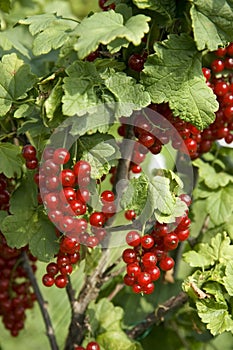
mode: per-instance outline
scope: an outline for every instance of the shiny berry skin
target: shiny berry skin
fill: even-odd
[[[168,228],[167,224],[160,224],[158,221],[154,227],[153,233],[158,236],[160,237],[165,236],[168,232]]]
[[[59,165],[55,163],[52,159],[47,159],[49,160],[46,160],[43,164],[42,168],[44,172],[45,175],[50,176],[56,175],[58,174],[60,170]]]
[[[59,288],[65,288],[68,283],[68,279],[66,275],[65,275],[59,274],[61,275],[56,276],[55,281],[55,285]]]
[[[229,90],[229,86],[226,82],[222,81],[220,81],[216,83],[214,87],[214,92],[217,96],[221,96],[225,95],[228,91]]]
[[[228,107],[224,108],[223,112],[225,117],[226,117],[227,121],[228,119],[230,122],[233,117],[233,106],[226,106]]]
[[[138,276],[141,271],[141,269],[139,265],[139,263],[134,262],[136,263],[131,263],[127,265],[127,275],[135,277]]]
[[[61,241],[60,244],[60,251],[63,253],[71,253],[76,252],[80,250],[80,246],[79,243],[76,238],[67,236],[64,236]]]
[[[128,220],[134,220],[136,218],[136,214],[134,210],[127,210],[125,213],[125,218]]]
[[[139,142],[147,148],[149,148],[153,146],[155,142],[155,136],[151,134],[147,133],[143,133],[139,135]]]
[[[151,282],[151,275],[147,272],[140,272],[137,276],[137,281],[140,286],[144,286]]]
[[[55,282],[53,277],[51,275],[47,274],[45,274],[42,278],[42,282],[44,286],[49,287],[51,287],[54,283]]]
[[[130,56],[128,60],[128,64],[129,68],[135,71],[139,72],[143,70],[144,66],[145,59],[139,54],[135,53]]]
[[[141,242],[141,238],[140,234],[136,231],[131,231],[127,233],[126,238],[126,243],[130,246],[134,247],[138,246]]]
[[[108,190],[107,190],[101,193],[101,199],[103,203],[108,202],[113,202],[115,200],[115,196],[113,192]]]
[[[87,247],[92,248],[96,247],[99,243],[99,241],[97,237],[95,236],[90,236],[86,238],[85,245],[86,243]]]
[[[142,257],[142,262],[145,268],[154,268],[157,262],[157,259],[155,254],[151,252],[149,252],[145,253]]]
[[[53,262],[52,262],[48,264],[46,268],[47,274],[52,277],[56,275],[59,271],[59,268],[57,264]]]
[[[216,73],[220,72],[224,70],[224,62],[220,59],[214,59],[216,60],[212,61],[211,66],[212,70]]]
[[[155,243],[153,237],[150,235],[146,235],[142,237],[141,238],[141,244],[143,248],[148,249],[152,248],[153,247]]]
[[[137,294],[141,293],[142,291],[142,286],[140,284],[136,283],[132,286],[132,288],[133,292]]]
[[[224,57],[225,56],[227,52],[227,48],[220,48],[218,49],[214,52],[217,57]]]
[[[70,206],[75,216],[83,215],[85,214],[87,209],[85,204],[82,201],[78,200],[74,200],[70,202]]]
[[[91,214],[89,220],[91,225],[97,227],[102,227],[104,225],[105,221],[105,217],[103,213],[101,212],[95,212]]]
[[[226,49],[228,55],[232,57],[233,57],[233,43],[231,42]]]
[[[60,197],[61,201],[68,201],[69,203],[75,200],[76,200],[76,193],[74,188],[70,187],[65,187],[60,193]]]
[[[31,160],[26,160],[26,167],[31,170],[33,170],[37,168],[38,166],[38,161],[37,159],[33,159]]]
[[[58,193],[53,192],[46,194],[44,197],[44,203],[49,210],[56,210],[58,206],[60,201]]]
[[[171,270],[174,266],[175,263],[172,257],[166,256],[164,257],[160,260],[160,266],[161,270],[166,271]]]
[[[22,150],[22,156],[23,156],[25,160],[34,160],[36,157],[36,152],[37,154],[35,147],[31,145],[25,145]]]
[[[143,286],[142,291],[144,294],[152,294],[154,290],[155,286],[154,288],[154,283],[151,282],[147,284],[148,285]]]
[[[147,268],[146,271],[150,274],[152,282],[153,281],[155,281],[159,279],[160,277],[160,270],[158,266],[154,266],[153,268]]]
[[[142,167],[141,169],[140,165],[134,164],[132,165],[131,165],[130,169],[134,174],[138,174],[142,172]]]
[[[91,171],[91,167],[89,163],[85,161],[81,160],[74,165],[73,170],[74,173],[77,178],[78,176],[78,180],[79,182],[79,177],[81,178],[89,176]]]
[[[177,248],[179,241],[179,240],[176,234],[174,233],[170,233],[166,235],[163,240],[164,244],[165,250],[173,250]]]
[[[227,57],[224,62],[225,66],[225,68],[230,70],[233,69],[233,58]]]
[[[60,227],[62,232],[68,232],[72,231],[75,227],[75,221],[72,216],[64,216],[60,223]]]
[[[211,77],[211,70],[205,67],[203,67],[202,70],[203,74],[206,79],[206,81],[209,81]]]
[[[64,275],[71,274],[73,270],[73,268],[71,264],[67,264],[67,265],[62,266],[59,268],[61,275]]]
[[[187,237],[188,239],[190,233],[189,229],[184,229],[186,230],[182,230],[177,232],[177,236],[179,240],[179,241],[183,241],[187,240]]]
[[[68,150],[64,148],[59,148],[55,150],[53,154],[53,160],[56,164],[61,165],[61,164],[65,164],[69,161],[70,157],[70,154]]]
[[[197,149],[197,143],[194,139],[190,138],[189,138],[185,140],[185,144],[189,152],[195,152]]]
[[[135,282],[135,278],[134,276],[130,276],[127,274],[126,274],[123,279],[124,280],[124,284],[127,286],[133,286]]]
[[[100,347],[98,343],[94,342],[89,342],[87,345],[86,350],[100,350]]]
[[[125,249],[122,254],[122,258],[125,263],[130,264],[128,263],[133,263],[137,261],[137,257],[136,252],[132,249]]]
[[[47,177],[45,182],[46,186],[46,188],[50,191],[55,191],[60,185],[60,181],[58,176],[54,175],[50,177]]]
[[[61,172],[61,178],[62,186],[65,187],[72,187],[75,183],[76,179],[75,175],[73,171],[69,169],[63,169]]]
[[[78,189],[76,193],[76,199],[82,201],[85,205],[90,199],[90,193],[87,189],[81,188],[82,189]]]

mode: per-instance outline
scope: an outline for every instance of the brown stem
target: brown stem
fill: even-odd
[[[163,304],[158,306],[158,308],[153,312],[147,315],[147,317],[140,323],[128,331],[127,332],[128,336],[133,339],[137,339],[139,337],[145,332],[152,326],[155,324],[159,324],[164,321],[164,318],[167,313],[176,309],[183,306],[188,300],[188,297],[186,293],[182,292],[181,291],[178,295],[169,299]]]
[[[56,339],[55,334],[47,307],[47,303],[43,298],[33,271],[29,262],[29,260],[26,252],[25,250],[22,254],[23,262],[23,266],[26,272],[36,295],[37,299],[46,328],[46,332],[48,339],[50,343],[50,346],[52,350],[58,350],[59,348]]]

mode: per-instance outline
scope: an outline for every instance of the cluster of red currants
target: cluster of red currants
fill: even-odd
[[[35,301],[36,297],[31,287],[30,281],[28,280],[26,272],[22,265],[21,253],[23,249],[15,249],[9,247],[4,237],[0,232],[0,314],[5,328],[9,330],[12,336],[17,336],[24,327],[24,323],[26,318],[25,310],[32,308]],[[32,255],[28,253],[32,268],[35,273],[36,267],[35,263],[36,259]]]
[[[34,146],[30,145],[25,145],[22,150],[22,155],[26,161],[26,167],[31,170],[33,170],[37,168],[38,166],[37,152]]]
[[[201,133],[202,140],[205,140],[207,145],[211,148],[212,143],[216,140],[224,139],[226,143],[230,144],[233,140],[233,71],[233,43],[230,43],[228,47],[224,48],[220,48],[214,52],[216,58],[212,61],[210,69],[205,67],[203,69],[203,73],[206,79],[207,85],[212,88],[216,96],[219,103],[219,109],[216,113],[216,118],[214,122],[206,129]]]
[[[76,346],[75,345],[74,350],[100,350],[100,347],[98,343],[93,341],[91,342],[89,342],[86,347],[87,348],[85,348],[81,346]]]
[[[43,275],[42,280],[43,284],[47,287],[50,287],[55,284],[59,288],[65,288],[69,281],[67,275],[71,274],[73,270],[73,265],[80,261],[80,245],[78,241],[74,238],[66,236],[62,236],[60,243],[59,252],[56,257],[56,262],[50,262],[46,267],[46,274]]]
[[[185,241],[188,237],[190,232],[189,227],[191,222],[187,212],[183,217],[179,217],[173,224],[161,224],[156,222],[151,232],[141,236],[138,231],[131,231],[126,234],[126,243],[132,248],[127,248],[123,251],[122,258],[127,265],[127,272],[124,278],[124,283],[128,286],[132,287],[133,292],[137,293],[150,294],[154,292],[154,281],[158,280],[160,276],[160,269],[163,271],[168,271],[172,269],[175,263],[173,258],[168,255],[168,252],[174,250],[178,247],[179,242]],[[184,194],[179,197],[190,207],[191,200],[188,195]]]

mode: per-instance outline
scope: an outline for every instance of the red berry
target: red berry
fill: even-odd
[[[163,271],[167,271],[172,269],[173,268],[175,263],[172,257],[166,256],[164,257],[160,260],[160,267]]]
[[[80,216],[78,215],[83,215],[85,214],[87,209],[85,204],[79,200],[74,200],[70,202],[70,206],[75,215]]]
[[[102,192],[101,197],[101,199],[103,203],[108,202],[113,202],[115,200],[115,196],[113,192],[111,191],[105,190],[107,191]]]
[[[164,242],[164,246],[165,250],[173,250],[177,248],[179,241],[179,240],[176,234],[174,233],[170,233],[166,235],[163,240]]]
[[[143,248],[148,249],[152,248],[153,247],[155,243],[153,237],[150,235],[146,235],[142,237],[141,240],[141,244]]]
[[[46,268],[47,274],[52,277],[56,275],[59,271],[59,268],[57,264],[53,262],[52,262],[48,264]]]
[[[66,275],[65,275],[59,274],[61,275],[56,276],[55,281],[55,285],[59,288],[65,288],[68,283],[68,279]]]
[[[126,240],[127,244],[133,247],[134,247],[138,246],[141,242],[141,238],[140,234],[136,231],[132,231],[128,232],[126,236]]]
[[[225,50],[226,50],[228,55],[232,57],[233,57],[233,43],[231,42]]]
[[[87,189],[81,188],[82,189],[78,189],[76,193],[76,196],[77,200],[81,200],[84,204],[88,202],[90,199],[90,193]]]
[[[135,263],[131,263],[127,265],[127,275],[135,277],[138,276],[141,271],[141,269],[139,265],[139,263],[133,262]]]
[[[154,266],[153,268],[148,268],[146,271],[150,274],[152,282],[153,281],[155,281],[159,279],[160,275],[160,270],[158,266]]]
[[[34,146],[30,145],[25,145],[22,150],[22,156],[27,160],[34,160],[36,157],[36,150]]]
[[[73,171],[69,169],[63,169],[61,173],[61,179],[63,188],[64,187],[72,187],[75,183],[76,180],[75,175]]]
[[[61,266],[59,269],[61,274],[64,275],[71,274],[73,269],[73,268],[71,264],[66,264],[68,265]]]
[[[130,56],[128,60],[128,64],[129,68],[135,71],[139,72],[143,70],[144,66],[145,59],[139,54],[135,53]]]
[[[154,283],[151,282],[147,284],[148,285],[143,286],[142,291],[144,294],[152,294],[154,290]]]
[[[216,73],[220,72],[224,70],[224,62],[220,59],[215,59],[211,64],[211,66],[212,70]]]
[[[47,287],[51,287],[54,283],[54,279],[51,275],[47,274],[45,274],[42,278],[42,280],[43,284]]]
[[[205,67],[203,67],[202,70],[203,74],[206,79],[206,81],[209,81],[211,77],[211,70]]]
[[[151,252],[149,252],[145,253],[142,257],[142,262],[145,268],[148,269],[146,268],[151,268],[155,267],[156,263],[157,263],[157,259],[155,254]]]
[[[142,172],[142,168],[138,165],[136,164],[132,164],[130,168],[130,169],[134,174],[138,174]]]
[[[74,165],[73,170],[74,173],[77,178],[78,176],[78,183],[80,179],[84,177],[90,176],[91,168],[90,164],[88,162],[81,160]]]
[[[217,96],[221,96],[225,95],[228,91],[229,90],[229,86],[226,82],[222,81],[220,81],[216,83],[214,87],[214,92]]]
[[[137,276],[137,281],[140,286],[144,286],[151,282],[151,275],[147,272],[140,272]]]
[[[87,345],[86,350],[100,350],[100,348],[99,344],[93,341],[91,343],[90,341]]]
[[[46,160],[43,164],[42,168],[45,174],[46,175],[51,176],[56,175],[58,174],[60,170],[59,165],[55,163],[52,159],[47,159],[49,160]]]
[[[89,220],[91,225],[97,227],[102,227],[104,225],[105,221],[105,217],[103,213],[101,212],[95,212],[91,214]]]
[[[122,258],[125,263],[130,264],[128,263],[133,263],[137,261],[137,257],[136,252],[132,249],[125,249],[122,254]]]
[[[136,218],[136,214],[134,210],[127,210],[125,213],[125,218],[128,220],[134,220]]]
[[[125,285],[129,286],[133,286],[135,282],[135,280],[134,276],[130,276],[126,274],[124,277],[124,281]]]
[[[59,148],[55,150],[53,156],[53,161],[57,164],[62,165],[60,164],[65,164],[69,161],[70,157],[70,154],[68,150],[64,148]]]
[[[38,161],[37,159],[33,159],[31,160],[26,160],[26,167],[31,170],[33,170],[37,168],[38,166]]]

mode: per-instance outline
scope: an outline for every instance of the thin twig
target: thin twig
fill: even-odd
[[[42,294],[40,290],[36,279],[33,271],[29,262],[29,260],[26,251],[23,251],[22,255],[23,261],[23,266],[26,272],[36,295],[37,299],[45,325],[46,329],[46,333],[49,340],[50,344],[52,350],[59,350],[56,339],[55,334],[47,307],[47,302],[44,301]]]
[[[128,336],[131,338],[136,339],[139,337],[152,326],[155,324],[159,324],[164,321],[164,318],[167,313],[181,307],[188,301],[188,297],[186,293],[182,292],[181,291],[178,295],[169,299],[163,304],[158,306],[158,308],[153,312],[147,315],[147,317],[140,323],[131,329],[127,331]]]

